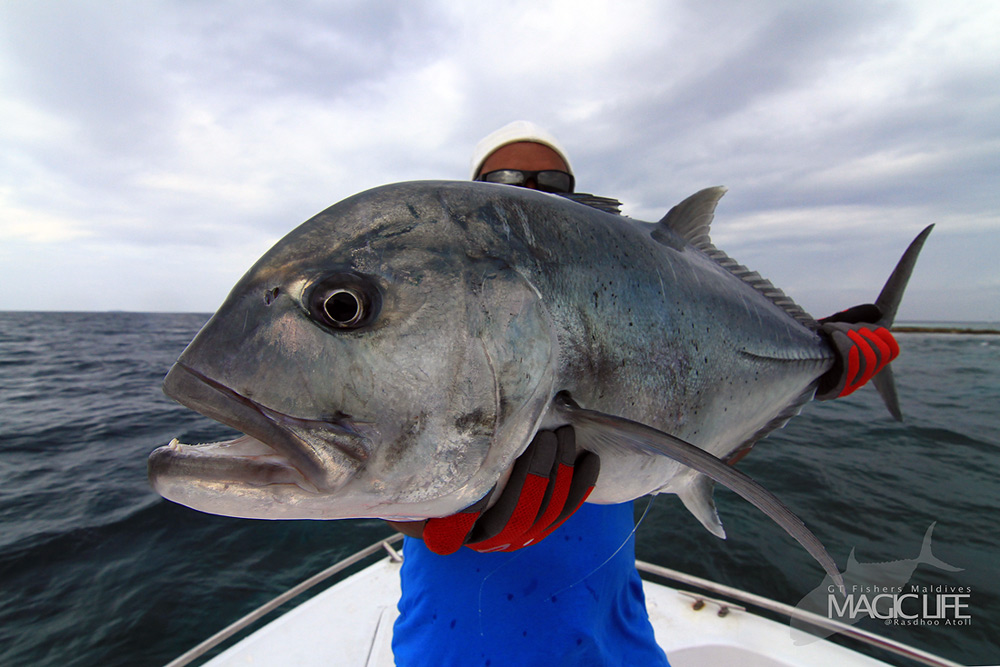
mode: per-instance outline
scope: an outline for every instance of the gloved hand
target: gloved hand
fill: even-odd
[[[849,395],[866,383],[899,355],[899,346],[890,332],[885,328],[868,322],[879,320],[880,314],[875,306],[865,305],[855,307],[819,321],[821,325],[819,331],[828,337],[836,353],[835,366],[820,379],[815,398],[819,400],[829,400]]]
[[[455,515],[427,520],[423,530],[423,538],[430,551],[444,555],[453,553],[464,545],[480,552],[513,551],[544,539],[580,507],[593,489],[599,473],[600,464],[598,456],[590,452],[583,452],[577,457],[574,429],[565,425],[554,431],[539,431],[526,450],[515,462],[509,479],[496,503],[491,508],[485,509],[496,488],[478,502]]]

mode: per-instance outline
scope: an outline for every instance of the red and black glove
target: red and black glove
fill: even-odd
[[[873,304],[855,307],[819,321],[821,325],[819,332],[827,336],[833,346],[836,356],[833,368],[820,378],[815,398],[819,400],[829,400],[849,395],[865,384],[899,355],[899,347],[889,329],[869,322],[880,320],[880,313]]]
[[[426,520],[422,538],[431,551],[444,555],[453,553],[464,545],[479,552],[513,551],[540,541],[557,528],[581,506],[593,489],[599,473],[600,463],[597,455],[585,451],[577,455],[574,430],[570,425],[552,431],[539,431],[526,450],[515,462],[510,477],[497,502],[486,510],[493,490],[477,503],[454,515]]]

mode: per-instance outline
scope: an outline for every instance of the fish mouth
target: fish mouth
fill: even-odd
[[[155,487],[158,480],[167,477],[187,477],[202,480],[226,481],[257,486],[291,483],[310,493],[328,493],[340,487],[365,465],[369,457],[370,439],[361,431],[366,425],[341,415],[325,418],[300,418],[268,408],[181,362],[176,362],[164,380],[163,393],[181,404],[245,434],[233,440],[198,444],[182,444],[176,440],[154,451],[149,457],[149,473]]]
[[[292,484],[311,494],[318,494],[322,491],[286,458],[264,443],[250,436],[245,435],[232,440],[198,444],[182,444],[175,438],[167,445],[156,449],[149,457],[148,465],[150,477],[155,488],[163,486],[162,481],[168,476],[173,479],[190,478],[202,483],[213,482],[262,487],[280,484]]]

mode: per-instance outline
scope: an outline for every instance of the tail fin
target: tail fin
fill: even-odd
[[[904,292],[920,252],[934,225],[930,225],[923,230],[911,243],[897,264],[882,290],[875,303],[881,315],[878,325],[890,328],[894,321]],[[872,382],[890,413],[897,421],[901,421],[902,417],[891,366],[885,368],[874,377]]]

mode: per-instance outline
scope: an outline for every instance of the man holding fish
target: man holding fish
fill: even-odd
[[[397,664],[467,664],[668,665],[649,622],[635,559],[633,502],[606,505],[584,504],[600,473],[599,456],[586,450],[578,455],[572,425],[552,430],[540,430],[504,480],[476,504],[451,516],[416,522],[389,522],[406,535],[400,614],[394,629],[393,646]],[[473,157],[472,179],[562,194],[574,193],[575,178],[564,150],[548,132],[530,123],[516,120],[481,140]],[[878,311],[859,307],[820,321],[837,354],[835,365],[821,381],[816,398],[829,399],[847,395],[863,385],[898,354],[898,347],[887,329],[860,320],[878,320]],[[749,448],[727,463],[735,463]]]
[[[843,575],[818,538],[779,499],[733,465],[759,440],[797,414],[808,400],[846,395],[871,379],[894,417],[900,415],[889,363],[898,350],[889,330],[929,228],[922,231],[904,253],[875,302],[817,322],[774,285],[713,246],[709,228],[724,187],[709,187],[680,202],[655,224],[620,216],[615,200],[574,192],[573,174],[563,151],[547,133],[522,123],[499,130],[477,150],[472,176],[481,182],[428,181],[385,185],[340,201],[292,230],[250,268],[163,380],[167,396],[244,434],[232,440],[191,445],[174,440],[149,455],[149,481],[163,497],[204,512],[268,520],[374,518],[407,523],[408,539],[394,646],[399,664],[666,664],[649,625],[634,559],[632,499],[672,492],[713,535],[726,536],[712,497],[719,482],[768,515],[815,558],[838,585]]]

